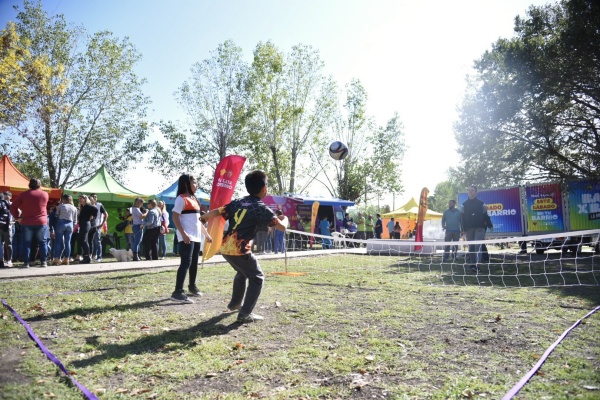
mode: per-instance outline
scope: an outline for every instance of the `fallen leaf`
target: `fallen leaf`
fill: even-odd
[[[43,396],[49,398],[53,398],[57,396],[53,393],[51,392],[49,393],[44,393]]]
[[[145,329],[149,329],[151,328],[147,325],[143,325],[140,329],[144,330]]]
[[[105,394],[106,393],[106,389],[104,388],[97,388],[92,391],[97,395]]]
[[[237,344],[236,342],[235,348],[240,349],[244,348],[244,345],[238,342]]]
[[[361,369],[360,368],[359,373],[363,375],[367,374],[367,371],[365,369]]]
[[[117,394],[129,392],[129,389],[121,388],[117,388],[119,389],[116,389],[115,393],[117,393]]]
[[[158,398],[158,394],[157,393],[153,393],[151,394],[145,398],[149,400]]]
[[[69,370],[69,375],[70,375],[74,376],[78,374],[74,371],[72,369],[70,372]]]
[[[372,355],[367,355],[369,356],[365,356],[365,359],[368,361],[374,361],[375,357]]]
[[[123,369],[123,365],[116,365],[113,369],[114,371],[118,371],[122,369]]]
[[[237,360],[236,363],[238,365],[242,364],[246,361],[242,360]]]
[[[207,378],[213,378],[218,376],[218,374],[213,372],[208,372],[210,373],[206,373],[205,376]]]
[[[501,316],[498,314],[495,319],[497,321],[495,322],[500,322],[501,320]]]
[[[42,379],[41,379],[36,382],[39,384],[47,383],[49,381]]]
[[[275,304],[275,306],[279,308],[280,306],[281,308],[281,303],[278,301],[276,301]]]
[[[583,385],[583,388],[587,390],[600,390],[600,387],[598,386]]]

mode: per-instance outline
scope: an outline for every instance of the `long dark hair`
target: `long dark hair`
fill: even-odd
[[[194,178],[192,175],[188,174],[182,174],[179,179],[178,182],[177,196],[181,195],[182,194],[186,194],[195,197],[195,193],[192,190],[191,186],[191,182]]]

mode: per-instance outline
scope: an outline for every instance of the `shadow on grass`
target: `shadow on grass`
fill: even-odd
[[[163,273],[163,271],[159,271],[161,272],[151,272],[139,273],[123,275],[113,276],[109,276],[103,277],[103,279],[110,280],[116,280],[129,279],[139,277],[146,277],[146,279],[150,275],[155,276],[152,274],[156,274]]]
[[[76,368],[81,368],[100,363],[108,359],[118,360],[133,354],[137,355],[147,353],[181,351],[182,347],[192,347],[196,346],[195,339],[214,336],[225,335],[231,331],[239,328],[242,324],[236,322],[226,325],[219,323],[224,319],[230,315],[230,313],[222,313],[193,327],[185,329],[166,331],[156,335],[150,335],[141,337],[127,344],[99,344],[97,336],[91,337],[86,339],[86,343],[94,344],[102,354],[96,355],[88,359],[72,361],[71,365]],[[179,344],[183,346],[168,346],[173,344]]]
[[[157,305],[181,305],[178,303],[164,303],[170,300],[166,298],[165,299],[124,304],[102,307],[77,307],[57,313],[50,313],[24,319],[28,322],[36,322],[54,319],[67,318],[79,315],[79,316],[99,313],[103,313],[109,311],[124,311],[134,309],[142,309]]]

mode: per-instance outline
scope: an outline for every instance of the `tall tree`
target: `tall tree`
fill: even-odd
[[[247,103],[246,96],[247,65],[242,58],[242,50],[232,40],[227,40],[210,53],[210,57],[193,65],[190,78],[183,83],[176,93],[177,100],[189,118],[190,125],[185,129],[170,121],[159,123],[160,130],[169,144],[156,146],[154,155],[155,165],[160,166],[159,170],[166,174],[171,174],[176,171],[186,170],[190,164],[199,166],[196,168],[212,171],[222,158],[240,149],[240,145],[244,143],[245,128],[243,124],[245,109]]]
[[[274,193],[302,191],[312,180],[304,178],[315,170],[306,161],[310,159],[311,149],[321,142],[323,134],[329,127],[337,100],[336,85],[331,78],[324,76],[322,71],[324,66],[318,51],[309,46],[300,44],[293,46],[289,53],[282,52],[271,43],[259,43],[255,50],[249,89],[249,95],[252,100],[249,114],[254,133],[250,147],[257,167],[265,169],[276,180],[272,188]]]
[[[327,188],[332,196],[358,202],[366,202],[369,197],[381,198],[385,193],[402,193],[401,177],[401,165],[405,150],[402,124],[397,113],[392,117],[384,127],[375,127],[375,122],[367,115],[367,104],[368,96],[366,91],[358,79],[353,79],[346,87],[346,100],[336,119],[328,137],[329,141],[334,140],[340,140],[349,146],[349,155],[341,161],[333,161],[327,156],[323,156],[325,152],[316,151],[312,161],[319,166],[323,173],[317,180]]]
[[[289,106],[285,70],[285,54],[271,42],[261,43],[255,47],[248,88],[251,101],[248,115],[252,130],[250,145],[251,152],[255,155],[255,165],[265,170],[275,183],[271,187],[274,193],[282,193],[285,189],[285,171],[290,169],[290,153],[288,149],[289,144],[284,141],[284,134],[290,127],[290,116],[291,110]]]
[[[20,121],[9,126],[7,130],[11,138],[7,146],[10,153],[23,160],[41,165],[52,187],[62,187],[76,184],[90,175],[102,164],[106,165],[117,177],[146,150],[145,140],[148,134],[145,119],[147,99],[141,92],[142,82],[132,70],[141,56],[127,39],[115,39],[110,32],[99,32],[89,36],[82,27],[69,28],[62,15],[49,16],[42,8],[41,2],[33,3],[25,0],[23,10],[17,14],[16,32],[30,43],[29,52],[34,59],[45,59],[48,65],[48,73],[26,83],[34,89],[32,101],[27,107]]]
[[[454,128],[464,165],[460,170],[466,182],[487,186],[521,183],[526,180],[559,180],[579,178],[600,178],[600,29],[600,3],[593,0],[568,0],[549,5],[529,8],[526,19],[515,18],[515,38],[498,40],[475,64],[476,73],[460,110],[460,118]]]
[[[290,121],[288,130],[284,134],[284,141],[289,143],[290,163],[288,191],[293,193],[296,189],[296,182],[300,171],[302,176],[313,167],[300,168],[301,160],[309,158],[310,146],[319,142],[319,137],[325,132],[331,121],[337,98],[336,91],[336,85],[331,78],[327,78],[322,75],[324,64],[320,57],[319,53],[310,46],[302,45],[295,45],[289,55],[285,70],[286,74],[287,100]]]

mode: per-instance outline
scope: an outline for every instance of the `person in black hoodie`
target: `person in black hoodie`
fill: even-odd
[[[486,221],[487,209],[484,203],[476,197],[477,195],[477,187],[471,185],[468,189],[468,199],[463,203],[462,222],[463,229],[465,230],[466,240],[469,241],[484,240],[487,226]],[[481,245],[469,245],[469,260],[472,269],[476,270],[479,268],[475,265],[481,262]]]

